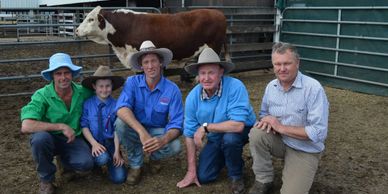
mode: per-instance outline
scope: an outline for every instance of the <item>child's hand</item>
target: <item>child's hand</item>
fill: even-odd
[[[124,160],[121,155],[119,151],[115,151],[115,152],[113,156],[113,163],[115,167],[118,167],[123,165],[124,164]]]
[[[93,144],[92,145],[92,154],[95,158],[96,157],[100,155],[106,151],[106,148],[102,145],[97,142]]]

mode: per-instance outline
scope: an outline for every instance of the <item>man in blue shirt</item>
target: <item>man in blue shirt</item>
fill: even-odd
[[[253,126],[256,119],[252,106],[250,105],[248,93],[244,85],[240,80],[224,75],[233,70],[234,64],[226,62],[221,62],[217,54],[210,48],[205,48],[200,55],[197,63],[186,66],[185,69],[190,74],[198,75],[199,84],[192,89],[186,99],[185,108],[184,134],[186,143],[187,151],[188,170],[183,180],[177,183],[178,188],[184,188],[194,183],[198,185],[210,182],[215,181],[221,170],[226,166],[231,183],[231,187],[232,193],[244,193],[243,172],[244,163],[242,157],[243,146],[247,143],[249,130]],[[196,151],[200,151],[198,166],[198,171],[196,164]],[[202,141],[205,136],[207,137],[207,142],[205,146],[202,145]]]
[[[180,143],[178,137],[182,133],[183,117],[183,105],[181,92],[176,84],[162,76],[162,69],[168,65],[172,59],[172,53],[169,49],[163,48],[157,49],[151,41],[144,41],[140,47],[140,51],[132,55],[130,59],[130,63],[135,70],[143,70],[144,74],[128,77],[123,89],[117,102],[116,108],[118,118],[115,123],[116,130],[122,144],[128,152],[128,157],[130,169],[127,180],[128,183],[133,185],[139,182],[141,175],[141,168],[143,165],[143,152],[150,155],[151,171],[157,172],[160,168],[159,160],[176,154],[180,152]]]
[[[271,156],[284,158],[284,167],[282,175],[282,182],[281,193],[308,193],[312,184],[324,146],[324,142],[327,136],[328,124],[329,104],[323,88],[318,81],[299,72],[299,55],[296,49],[293,45],[286,43],[277,43],[273,46],[272,55],[272,61],[275,74],[277,78],[269,83],[266,88],[263,98],[259,115],[260,120],[251,131],[249,135],[250,149],[253,159],[253,164],[252,168],[256,178],[256,180],[249,192],[250,194],[267,193],[272,189],[274,176]]]

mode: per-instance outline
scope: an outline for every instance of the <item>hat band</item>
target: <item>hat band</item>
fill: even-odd
[[[146,48],[142,48],[141,51],[151,51],[157,49],[154,47],[150,47]]]

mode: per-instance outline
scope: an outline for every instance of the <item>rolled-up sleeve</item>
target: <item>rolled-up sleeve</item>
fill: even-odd
[[[242,122],[246,122],[249,116],[249,109],[250,105],[249,100],[248,93],[244,85],[240,81],[236,81],[233,88],[235,90],[229,93],[230,95],[228,101],[227,116],[229,120],[237,121]]]
[[[165,127],[166,131],[173,128],[178,129],[182,132],[181,133],[183,132],[183,128],[182,130],[183,124],[183,116],[184,118],[183,108],[182,95],[178,88],[176,88],[173,93],[169,107],[169,121]]]
[[[316,93],[316,95],[312,96],[308,102],[307,107],[308,105],[307,125],[305,126],[305,130],[310,140],[314,142],[314,143],[319,142],[324,142],[327,136],[328,128],[329,105],[329,103],[325,94],[324,90],[321,86],[320,88]]]
[[[196,117],[197,103],[197,102],[195,99],[195,93],[191,92],[186,98],[184,116],[184,128],[183,135],[186,137],[193,138],[194,136],[194,134],[199,126],[200,125]]]
[[[81,128],[89,128],[90,130],[89,118],[88,120],[89,114],[89,110],[87,104],[87,103],[86,101],[83,105],[82,115],[80,120],[80,124]]]
[[[45,98],[40,92],[36,92],[31,98],[31,100],[27,105],[22,108],[21,113],[21,121],[25,120],[26,119],[32,119],[41,121],[43,116],[45,113],[47,109],[47,104],[44,102],[47,102],[43,99]]]
[[[134,91],[135,87],[137,87],[134,83],[135,81],[133,77],[134,76],[130,77],[129,77],[124,85],[123,89],[117,101],[115,111],[116,113],[120,108],[125,107],[126,107],[132,110],[133,110],[135,96],[134,98]]]

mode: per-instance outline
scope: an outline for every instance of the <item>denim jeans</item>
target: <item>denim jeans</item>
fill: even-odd
[[[119,137],[121,143],[126,150],[128,155],[129,167],[133,169],[137,169],[143,166],[144,159],[143,148],[141,141],[137,132],[124,123],[121,119],[117,118],[115,125],[115,129]],[[181,148],[180,142],[178,138],[177,138],[166,145],[160,149],[150,154],[150,160],[158,160],[170,157],[180,152]],[[148,133],[153,137],[159,137],[165,134],[164,128],[147,128]]]
[[[201,183],[206,183],[210,182],[215,181],[218,175],[222,169],[226,164],[227,169],[229,178],[233,180],[238,180],[242,178],[244,163],[242,156],[243,149],[244,145],[248,142],[248,134],[251,127],[245,127],[242,133],[223,133],[221,139],[217,141],[208,140],[207,144],[204,147],[199,156],[198,168],[197,173],[198,178]]]
[[[93,167],[93,159],[90,148],[82,137],[76,137],[74,141],[70,143],[67,143],[67,137],[61,134],[52,134],[48,132],[43,131],[34,133],[31,136],[30,142],[33,158],[36,164],[37,170],[39,176],[41,181],[46,182],[50,182],[54,181],[55,177],[56,167],[53,162],[54,155],[60,155],[61,161],[65,169],[67,169],[84,172],[91,170]]]
[[[95,165],[100,167],[106,165],[107,165],[108,168],[109,178],[114,184],[120,184],[125,182],[127,177],[127,171],[124,165],[118,167],[114,166],[113,161],[113,155],[115,150],[114,143],[113,139],[106,139],[103,145],[106,149],[106,152],[104,152],[98,156],[94,158],[94,163]]]

